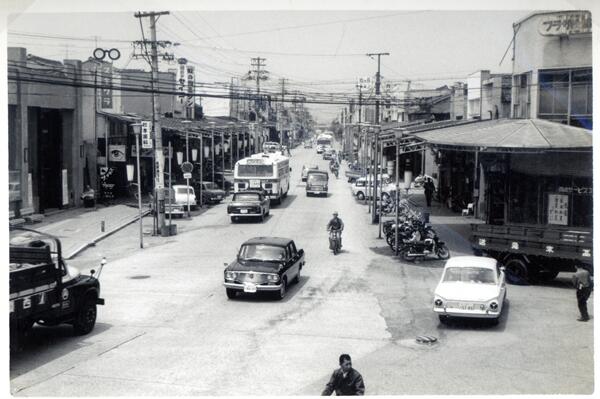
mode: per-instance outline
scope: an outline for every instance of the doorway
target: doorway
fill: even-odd
[[[38,190],[40,211],[55,208],[60,208],[62,204],[62,145],[63,139],[62,118],[60,110],[50,109],[41,109],[39,114],[37,138],[38,178]]]

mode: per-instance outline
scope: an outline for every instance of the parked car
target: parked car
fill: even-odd
[[[257,237],[243,243],[235,260],[229,265],[225,263],[224,278],[224,284],[228,298],[233,299],[240,293],[274,292],[277,299],[283,299],[287,292],[288,285],[293,282],[298,283],[300,279],[301,271],[305,264],[304,249],[297,249],[293,240],[288,238],[268,237]]]
[[[203,203],[213,204],[221,202],[225,198],[226,194],[225,191],[220,188],[216,183],[208,181],[203,181],[201,188],[201,192]],[[200,191],[200,183],[197,183],[196,191]]]
[[[175,190],[172,188],[165,187],[161,189],[164,193],[164,207],[166,216],[183,216],[186,212],[186,206],[180,203],[176,203],[175,198],[176,197]],[[151,205],[152,214],[154,215],[156,213],[155,204],[153,200],[150,205]],[[170,202],[169,199],[169,192],[170,194]]]
[[[309,170],[307,175],[306,192],[307,197],[313,194],[318,195],[323,195],[327,196],[328,188],[328,182],[329,176],[327,171]]]
[[[465,256],[453,257],[447,261],[440,281],[435,290],[433,305],[433,311],[437,313],[441,322],[446,323],[450,317],[460,317],[489,319],[496,324],[500,318],[507,292],[506,288],[504,268],[500,266],[495,259],[486,257]]]
[[[184,185],[171,185],[175,195],[174,199],[174,203],[178,205],[183,205],[185,210],[187,210],[187,206],[189,202],[189,204],[191,209],[196,209],[197,205],[195,193],[194,188],[190,186]],[[189,198],[188,195],[188,189],[189,191]]]
[[[371,198],[373,189],[373,182],[366,177],[360,177],[354,181],[351,187],[352,194],[359,200],[363,200],[366,198]],[[379,194],[380,187],[379,189],[379,184],[383,184],[382,189],[382,197],[389,197],[394,190],[395,192],[395,184],[390,182],[389,181],[389,176],[385,175],[379,177],[378,181],[377,194]],[[379,195],[377,196],[379,199]]]
[[[309,166],[303,165],[301,176],[301,178],[302,182],[306,182],[309,169],[310,170],[319,170],[318,165],[311,165]]]
[[[268,216],[270,212],[270,200],[266,192],[262,190],[245,190],[245,191],[234,193],[231,203],[228,205],[227,210],[232,222],[236,222],[239,218],[254,217],[258,217],[262,221],[264,221],[265,216]]]

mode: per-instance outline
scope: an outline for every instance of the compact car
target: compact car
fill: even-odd
[[[231,201],[228,205],[227,210],[232,222],[236,222],[238,219],[250,217],[258,218],[262,221],[264,221],[265,216],[268,216],[270,212],[270,200],[266,192],[261,190],[247,190],[235,193],[234,193]]]

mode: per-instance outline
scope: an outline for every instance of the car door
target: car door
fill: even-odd
[[[286,276],[288,284],[291,282],[294,276],[293,266],[293,262],[289,248],[289,245],[284,247],[285,259],[284,275]]]
[[[298,275],[300,268],[300,257],[298,252],[293,241],[288,246],[291,259],[291,274],[292,274],[294,278]]]
[[[498,281],[500,293],[499,298],[502,298],[503,301],[506,295],[506,281],[505,274],[502,267],[497,263],[496,262],[496,267],[498,275]]]

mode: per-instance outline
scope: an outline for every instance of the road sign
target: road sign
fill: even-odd
[[[184,179],[191,179],[192,177],[192,173],[189,173],[187,172],[183,174]]]
[[[181,168],[182,172],[187,173],[191,173],[193,170],[193,164],[190,162],[184,162],[181,164]]]

